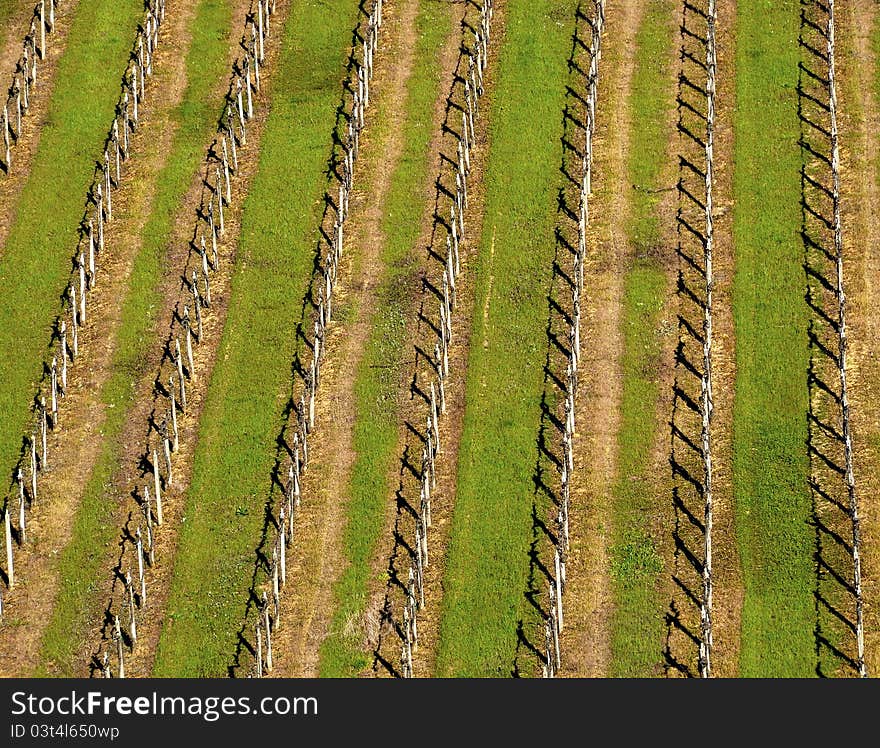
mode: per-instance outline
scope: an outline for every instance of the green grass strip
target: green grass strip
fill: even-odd
[[[245,203],[237,267],[233,276],[229,311],[203,414],[177,556],[155,668],[156,676],[224,676],[235,646],[254,565],[255,549],[265,520],[264,509],[282,413],[289,391],[294,328],[310,278],[326,180],[324,172],[345,61],[357,17],[357,0],[295,1],[284,28],[280,64],[274,77],[271,110],[264,130],[259,166]]]
[[[494,95],[481,106],[490,113],[491,142],[485,179],[486,201],[483,235],[476,264],[476,298],[466,386],[466,404],[458,468],[458,487],[444,582],[444,600],[437,665],[437,676],[504,677],[511,675],[516,648],[518,621],[529,614],[525,598],[532,533],[533,476],[546,351],[547,294],[555,248],[553,240],[559,179],[560,125],[573,19],[572,3],[557,0],[509,3]]]
[[[233,23],[231,0],[200,0],[191,25],[192,41],[186,60],[187,86],[182,99],[170,116],[177,127],[167,160],[157,178],[156,195],[143,234],[143,245],[135,259],[122,314],[110,379],[102,386],[101,399],[108,407],[96,463],[75,518],[72,540],[61,554],[59,564],[61,585],[57,603],[42,642],[41,665],[37,673],[71,677],[93,612],[90,603],[106,581],[103,549],[117,538],[119,530],[114,518],[115,505],[106,500],[123,453],[120,437],[134,402],[136,384],[142,376],[148,348],[156,342],[150,334],[157,314],[163,313],[159,289],[166,247],[170,241],[175,213],[203,159],[206,142],[214,132],[219,106],[205,95],[226,75],[229,33]]]
[[[741,0],[737,8],[736,49],[735,172],[734,176],[736,269],[733,294],[737,372],[733,417],[734,499],[745,592],[742,615],[741,670],[742,676],[801,677],[812,675],[815,664],[812,546],[814,538],[810,526],[809,465],[806,452],[807,372],[809,358],[806,335],[808,314],[804,299],[803,249],[798,234],[800,227],[800,198],[797,101],[799,3],[795,0]]]
[[[351,479],[349,513],[344,539],[344,552],[348,565],[334,588],[335,612],[328,637],[322,645],[319,669],[321,677],[352,677],[373,661],[363,649],[360,634],[345,635],[346,622],[362,615],[366,607],[370,578],[370,560],[375,557],[383,532],[387,498],[395,487],[389,484],[389,475],[397,459],[399,415],[395,404],[399,378],[395,373],[404,365],[407,312],[413,291],[416,256],[414,250],[420,236],[424,202],[412,198],[423,190],[429,165],[435,163],[429,152],[432,132],[430,116],[441,84],[436,75],[442,48],[450,27],[451,6],[422,2],[416,21],[417,39],[413,71],[407,86],[406,118],[400,134],[404,142],[401,158],[393,174],[382,223],[385,240],[381,255],[385,273],[377,293],[377,304],[365,353],[358,369],[355,390],[356,421],[354,431],[355,462]]]
[[[627,229],[634,256],[624,280],[622,334],[623,338],[621,416],[618,438],[618,479],[612,489],[614,502],[610,558],[610,569],[614,602],[611,623],[611,657],[609,671],[612,676],[643,677],[656,674],[662,651],[664,602],[658,584],[663,570],[656,534],[658,508],[671,499],[659,492],[652,454],[658,427],[657,402],[661,394],[658,378],[661,350],[658,326],[667,288],[662,260],[668,253],[661,250],[662,236],[658,212],[661,173],[665,165],[669,133],[666,116],[672,97],[667,71],[656,62],[671,59],[671,37],[667,31],[674,4],[668,0],[652,0],[647,7],[635,39],[636,58],[629,103],[632,119],[632,132],[627,167],[632,212]]]
[[[0,284],[4,290],[0,309],[0,470],[12,469],[30,416],[27,406],[34,393],[54,317],[71,268],[69,261],[78,240],[77,230],[92,177],[95,160],[101,155],[120,89],[120,82],[143,10],[140,0],[98,0],[81,4],[70,30],[66,52],[59,61],[55,88],[29,177],[20,196],[15,219],[0,257]]]

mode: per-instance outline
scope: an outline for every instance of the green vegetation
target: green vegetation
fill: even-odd
[[[737,255],[733,294],[737,371],[733,420],[735,510],[745,592],[742,616],[741,675],[751,677],[810,676],[815,658],[812,630],[815,620],[812,592],[815,583],[811,558],[813,537],[810,525],[809,466],[805,448],[807,399],[807,310],[804,300],[803,250],[799,238],[800,157],[797,145],[798,1],[741,0],[737,14],[737,106],[735,117],[734,235]]]
[[[357,455],[352,472],[348,518],[344,539],[344,554],[349,564],[334,589],[335,612],[329,635],[321,649],[320,674],[325,677],[351,677],[372,662],[361,646],[360,638],[344,635],[345,622],[365,611],[370,579],[370,563],[381,540],[388,498],[393,490],[388,478],[398,456],[398,426],[401,418],[395,404],[400,376],[389,374],[401,370],[405,356],[406,315],[412,306],[414,264],[422,260],[423,247],[417,246],[425,204],[412,198],[421,192],[426,181],[428,167],[434,163],[434,154],[428,152],[432,135],[431,115],[441,82],[436,78],[440,52],[450,27],[450,6],[422,2],[416,21],[418,37],[414,58],[414,67],[407,86],[406,118],[400,134],[403,144],[401,159],[393,174],[381,228],[386,239],[381,253],[385,273],[377,293],[377,306],[364,356],[358,369],[355,386],[356,410],[354,445]]]
[[[559,123],[564,104],[564,85],[573,17],[571,3],[555,0],[508,4],[494,96],[480,106],[490,113],[491,138],[485,183],[486,207],[475,281],[476,297],[466,388],[466,404],[458,467],[458,488],[444,583],[445,589],[437,667],[437,676],[509,676],[514,661],[518,621],[533,614],[525,599],[532,528],[533,481],[546,349],[547,293],[554,255],[553,233],[556,219],[556,191],[558,187]]]
[[[669,501],[660,490],[651,454],[658,428],[657,403],[661,394],[658,380],[661,343],[658,333],[659,318],[668,288],[662,260],[669,253],[657,250],[663,239],[657,207],[662,193],[657,192],[666,158],[668,140],[667,111],[673,104],[668,69],[656,61],[673,59],[673,37],[668,31],[675,6],[670,0],[653,0],[648,5],[636,37],[636,58],[629,104],[633,123],[628,162],[628,182],[633,184],[628,234],[634,255],[624,283],[621,418],[618,440],[618,479],[613,488],[614,507],[610,562],[615,607],[611,621],[611,676],[642,677],[653,674],[661,658],[664,603],[658,585],[663,568],[656,533],[658,506]]]
[[[204,156],[205,145],[215,130],[217,100],[206,96],[226,74],[230,30],[237,35],[240,27],[233,25],[230,0],[200,0],[191,28],[194,37],[186,60],[187,86],[180,104],[170,113],[170,121],[176,129],[166,163],[157,178],[155,199],[143,233],[145,242],[135,258],[113,360],[111,378],[102,386],[101,397],[107,408],[98,457],[74,521],[72,540],[59,557],[61,587],[53,615],[44,636],[41,662],[51,663],[52,674],[71,676],[92,613],[89,603],[106,580],[103,548],[112,544],[120,531],[115,522],[115,504],[106,500],[112,491],[113,477],[124,452],[119,438],[134,402],[135,386],[142,376],[148,347],[156,341],[150,333],[157,315],[166,312],[159,305],[159,285],[177,208]]]
[[[59,63],[55,87],[30,174],[20,196],[14,218],[0,261],[0,281],[5,291],[0,313],[0,465],[4,471],[10,469],[16,460],[30,416],[27,406],[33,395],[51,331],[51,325],[70,271],[70,259],[76,246],[86,193],[91,183],[95,160],[101,153],[120,90],[120,81],[143,9],[139,0],[97,0],[80,6],[69,33],[67,49]]]
[[[190,677],[224,675],[233,653],[255,559],[254,546],[261,534],[277,435],[289,390],[289,368],[294,346],[293,331],[310,278],[326,180],[324,173],[331,124],[339,101],[342,66],[358,13],[356,0],[294,1],[284,28],[279,66],[274,76],[271,109],[264,131],[258,169],[245,203],[237,266],[233,275],[229,311],[205,405],[167,607],[167,621],[159,642],[155,675]]]

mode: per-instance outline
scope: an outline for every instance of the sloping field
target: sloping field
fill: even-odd
[[[53,677],[848,677],[872,675],[880,659],[880,512],[876,497],[880,464],[876,217],[880,199],[880,14],[873,3],[733,0],[323,0],[81,0],[59,4],[36,81],[18,63],[35,10],[33,2],[0,2],[0,75],[8,86],[0,155],[0,501],[0,675]]]

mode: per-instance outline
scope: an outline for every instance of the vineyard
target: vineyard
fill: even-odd
[[[880,6],[865,0],[18,0],[0,1],[0,130],[0,514],[0,677],[172,677],[866,677],[880,670],[880,441],[880,291]]]

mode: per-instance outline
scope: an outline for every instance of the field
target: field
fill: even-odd
[[[880,668],[880,383],[876,213],[880,210],[880,10],[872,2],[685,0],[139,0],[58,2],[42,49],[39,1],[0,2],[0,75],[8,86],[0,130],[0,472],[6,484],[0,507],[0,675],[7,677],[464,677],[860,677]]]

